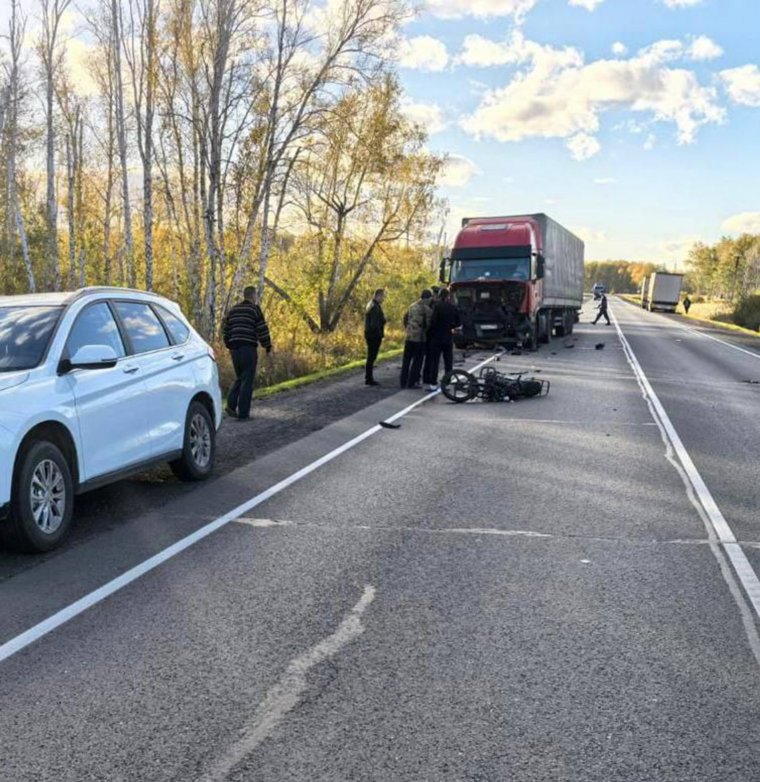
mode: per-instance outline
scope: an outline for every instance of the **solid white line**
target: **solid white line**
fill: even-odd
[[[44,636],[115,593],[157,567],[304,478],[383,429],[379,425],[375,425],[347,442],[223,515],[161,551],[95,590],[82,597],[29,629],[0,645],[0,663]],[[435,391],[424,396],[386,420],[392,422],[406,415],[421,405],[438,395],[441,391]],[[474,366],[470,371],[475,371],[496,358],[498,353]]]
[[[367,584],[358,602],[344,618],[335,632],[292,660],[278,682],[270,688],[261,704],[257,708],[249,725],[245,726],[240,737],[211,767],[201,778],[205,782],[213,782],[226,779],[229,773],[261,744],[275,729],[282,720],[298,703],[303,692],[307,686],[307,675],[312,668],[336,654],[347,644],[353,641],[365,631],[360,619],[375,597],[375,588]]]
[[[691,327],[683,327],[688,331],[694,334],[696,334],[704,338],[717,342],[737,351],[748,355],[756,359],[760,360],[760,353],[738,346],[715,336]]]
[[[655,419],[660,425],[677,456],[696,496],[705,513],[717,542],[723,547],[757,615],[760,619],[760,581],[698,470],[648,379],[621,328],[615,314],[611,311],[612,319],[628,360],[651,407]]]

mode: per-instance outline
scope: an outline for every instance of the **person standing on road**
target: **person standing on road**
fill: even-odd
[[[420,381],[422,366],[425,355],[427,336],[432,312],[430,304],[433,295],[430,290],[423,290],[419,300],[411,305],[404,317],[404,322],[406,334],[400,379],[400,388],[421,388]]]
[[[602,292],[600,302],[598,306],[598,312],[597,316],[593,322],[593,325],[597,323],[601,317],[604,317],[607,325],[610,325],[610,320],[608,314],[608,304],[606,294]]]
[[[430,346],[430,364],[429,373],[426,380],[427,390],[432,391],[437,390],[440,360],[443,355],[444,369],[447,374],[453,370],[453,331],[461,326],[461,319],[457,307],[452,303],[449,290],[444,288],[439,293],[439,298],[433,306],[428,338]]]
[[[685,312],[687,316],[692,303],[688,294],[687,293],[684,299],[683,304],[683,305]]]
[[[252,286],[244,288],[243,300],[231,308],[225,319],[223,327],[223,337],[225,345],[230,353],[236,377],[235,381],[228,394],[226,411],[230,416],[239,420],[249,420],[251,404],[258,361],[258,348],[259,344],[265,348],[268,357],[272,356],[272,345],[269,329],[259,304],[256,288]]]
[[[373,371],[375,363],[383,340],[386,321],[382,307],[385,296],[384,289],[377,289],[365,310],[364,334],[367,345],[367,355],[365,371],[365,385],[370,386],[377,386],[381,384],[374,379]]]

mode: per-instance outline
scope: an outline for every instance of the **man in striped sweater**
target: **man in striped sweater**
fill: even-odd
[[[236,375],[236,379],[228,395],[227,402],[227,412],[230,416],[239,420],[248,420],[250,416],[250,409],[258,360],[258,344],[264,347],[269,356],[272,351],[271,337],[266,321],[257,300],[257,291],[253,286],[249,286],[244,289],[244,299],[229,310],[223,325],[223,336],[225,345],[229,350]]]

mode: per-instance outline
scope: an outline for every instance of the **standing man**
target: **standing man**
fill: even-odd
[[[382,307],[385,296],[384,289],[377,289],[365,310],[365,317],[364,334],[367,345],[367,357],[365,371],[365,383],[368,387],[381,385],[374,378],[373,371],[375,362],[377,358],[384,335],[384,329],[386,321]]]
[[[686,294],[686,295],[683,302],[685,313],[687,316],[692,303],[688,294]]]
[[[430,366],[426,381],[428,391],[435,391],[438,387],[438,379],[440,360],[443,355],[445,373],[450,373],[453,369],[453,331],[461,326],[461,319],[457,307],[452,303],[449,290],[444,288],[440,290],[438,299],[433,306],[428,338],[430,346]]]
[[[419,299],[411,305],[404,317],[404,323],[406,330],[406,337],[400,379],[400,388],[421,388],[420,381],[422,366],[425,355],[427,335],[431,317],[431,303],[432,295],[431,290],[424,290]]]
[[[596,324],[602,316],[605,318],[607,325],[610,325],[610,320],[608,314],[608,304],[606,294],[602,292],[600,302],[598,306],[598,312],[597,316],[593,322],[593,324]]]
[[[227,412],[230,416],[239,420],[249,420],[251,403],[258,360],[258,347],[260,343],[266,350],[267,356],[271,357],[272,347],[270,333],[262,311],[259,305],[256,287],[249,286],[244,289],[244,300],[231,308],[225,319],[223,327],[223,336],[224,342],[230,353],[236,377],[227,399]]]

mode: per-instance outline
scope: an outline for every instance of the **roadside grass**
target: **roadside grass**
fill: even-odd
[[[730,310],[727,302],[714,300],[713,301],[693,302],[688,315],[684,312],[681,304],[676,314],[684,318],[707,324],[724,329],[760,338],[760,332],[740,326],[733,322],[733,314]],[[633,294],[620,294],[619,297],[636,306],[640,306],[640,296]]]
[[[337,377],[365,366],[365,359],[357,359],[342,365],[322,370],[256,389],[255,396],[259,399],[266,398],[279,393],[315,383],[322,380]],[[396,358],[403,353],[403,349],[395,348],[379,354],[377,361],[378,363]]]

